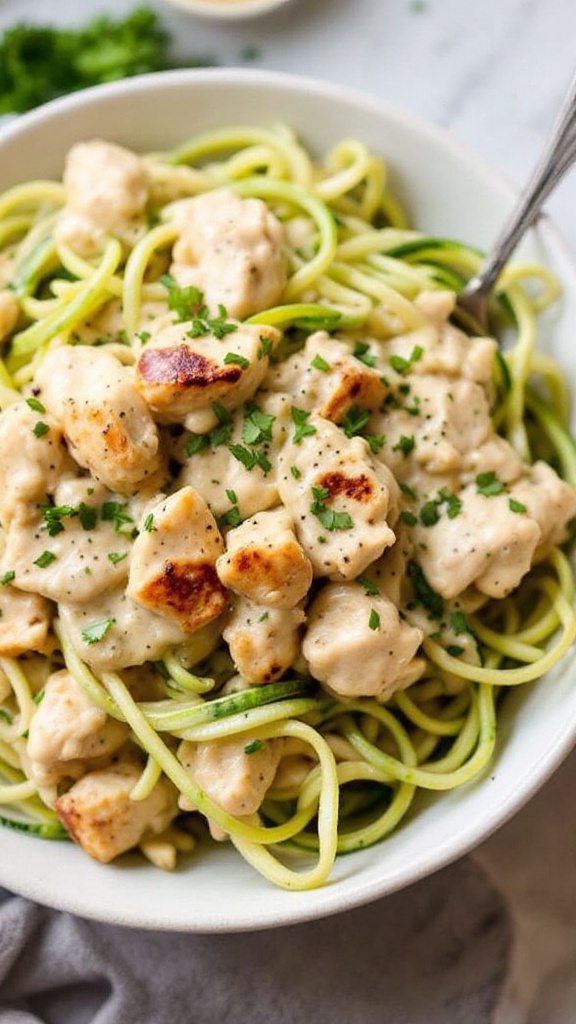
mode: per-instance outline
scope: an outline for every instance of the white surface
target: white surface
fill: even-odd
[[[339,860],[329,885],[312,892],[295,893],[273,888],[244,864],[230,845],[194,856],[191,867],[168,876],[145,866],[112,865],[105,868],[90,861],[76,847],[42,843],[9,831],[0,831],[0,884],[62,909],[118,923],[176,930],[221,931],[269,927],[332,913],[398,890],[458,857],[475,845],[519,808],[565,756],[576,736],[576,661],[573,656],[538,686],[523,687],[509,697],[501,722],[498,754],[487,776],[474,784],[427,800],[386,843]],[[403,112],[339,88],[256,71],[173,72],[161,77],[148,77],[64,100],[20,119],[7,128],[0,143],[0,189],[27,176],[31,166],[38,177],[58,175],[66,151],[77,138],[107,136],[138,149],[167,148],[210,126],[239,123],[248,109],[252,123],[287,122],[320,153],[340,138],[355,135],[384,154],[415,221],[423,230],[486,245],[510,203],[510,192],[485,165],[441,132]],[[576,320],[576,269],[553,232],[544,224],[526,248],[529,255],[556,269],[565,287],[563,310],[548,321],[545,345],[574,375],[576,364],[572,325]]]
[[[289,0],[164,0],[164,2],[172,5],[193,16],[201,16],[208,19],[235,21],[250,19],[268,13],[291,1]]]
[[[157,5],[176,37],[179,54],[212,55],[224,64],[241,64],[246,47],[260,49],[259,66],[311,74],[369,91],[450,129],[456,136],[519,183],[523,181],[532,166],[575,62],[576,4],[571,0],[406,0],[297,0],[286,9],[246,24],[209,23]],[[507,995],[497,1024],[572,1024],[576,1015],[576,812],[573,796],[576,785],[576,753],[525,809],[479,848],[477,855],[509,898],[516,922],[517,938]],[[132,8],[132,0],[64,0],[48,5],[45,0],[0,0],[0,29],[19,19],[71,23],[97,12],[120,14]],[[571,248],[576,248],[576,173],[570,175],[547,205]]]

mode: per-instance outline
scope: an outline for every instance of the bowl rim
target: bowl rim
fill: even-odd
[[[475,173],[485,179],[488,189],[512,201],[519,191],[502,174],[443,128],[401,107],[364,92],[320,79],[283,72],[241,68],[180,69],[141,76],[96,87],[56,99],[0,128],[0,159],[5,144],[17,144],[19,138],[43,126],[48,128],[51,120],[95,102],[128,93],[138,98],[150,91],[195,83],[227,89],[241,84],[270,85],[304,96],[322,96],[337,106],[340,101],[361,107],[388,121],[400,123],[418,135],[424,143],[430,141],[450,155],[474,164]],[[424,857],[421,864],[414,868],[408,880],[395,876],[375,881],[363,881],[348,898],[337,895],[338,883],[317,891],[308,908],[300,906],[296,914],[289,909],[276,913],[272,921],[265,904],[255,906],[251,921],[230,923],[223,915],[208,926],[205,921],[199,928],[191,921],[183,925],[165,923],[145,908],[131,917],[84,905],[82,889],[72,886],[65,899],[51,904],[85,917],[144,928],[179,931],[232,932],[280,926],[331,915],[367,903],[405,887],[446,866],[469,851],[512,817],[528,799],[538,791],[569,753],[576,739],[576,719],[571,723],[567,716],[559,728],[556,745],[526,775],[504,808],[497,802],[485,816],[480,833],[472,821],[458,835],[445,837],[432,862]],[[576,288],[576,265],[573,254],[555,227],[544,216],[537,228],[551,243],[552,248],[570,268],[571,277]],[[42,903],[51,903],[46,876],[42,874],[31,880],[23,894]],[[0,883],[14,887],[14,869],[0,868]],[[33,842],[32,838],[6,833],[6,847],[17,849],[19,844],[10,842],[13,838]]]
[[[291,2],[291,0],[162,0],[165,4],[177,8],[183,12],[206,19],[214,20],[237,21],[245,20],[269,13]]]

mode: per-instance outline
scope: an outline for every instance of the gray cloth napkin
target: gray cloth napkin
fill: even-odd
[[[323,920],[250,934],[209,935],[158,933],[108,926],[44,908],[0,890],[0,1024],[237,1024],[461,1024],[489,1024],[508,966],[511,935],[507,907],[480,867],[467,858],[410,888],[372,904]]]

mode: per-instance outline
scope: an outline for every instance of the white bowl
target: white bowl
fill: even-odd
[[[163,1],[177,7],[185,12],[206,18],[221,20],[244,20],[268,13],[286,4],[291,0],[165,0]]]
[[[332,914],[398,890],[451,862],[480,842],[515,812],[541,786],[568,753],[576,737],[576,665],[574,652],[544,680],[511,693],[499,723],[498,751],[488,775],[462,789],[428,798],[391,837],[373,848],[339,858],[329,884],[312,892],[285,892],[264,881],[226,844],[201,852],[175,874],[165,874],[134,858],[104,867],[93,862],[72,844],[50,843],[0,829],[0,884],[40,902],[95,919],[146,928],[206,932],[239,931],[287,924]],[[483,247],[491,242],[515,195],[493,170],[438,129],[380,101],[335,86],[289,76],[249,70],[201,70],[142,77],[80,93],[48,105],[8,126],[0,138],[0,187],[33,177],[59,176],[65,152],[77,139],[102,136],[145,150],[167,148],[208,127],[250,122],[264,125],[280,121],[294,125],[311,148],[321,151],[342,136],[360,137],[386,157],[417,226],[428,232],[454,237]],[[545,339],[548,350],[562,362],[570,379],[576,379],[576,347],[573,343],[573,326],[576,322],[576,269],[556,232],[544,221],[526,244],[526,253],[548,265],[560,276],[564,290],[562,305],[547,319]]]

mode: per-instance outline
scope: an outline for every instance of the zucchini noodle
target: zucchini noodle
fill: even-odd
[[[236,408],[225,395],[212,403],[206,419],[158,413],[159,460],[149,487],[109,488],[93,513],[101,477],[63,427],[64,470],[55,484],[48,468],[40,497],[27,498],[28,482],[0,460],[3,485],[38,521],[45,548],[31,562],[46,580],[59,556],[50,546],[76,528],[87,546],[94,528],[108,528],[107,571],[126,583],[136,542],[157,530],[156,505],[178,494],[187,462],[223,452],[261,474],[263,494],[278,467],[269,460],[293,443],[293,480],[302,475],[299,457],[318,413],[349,447],[338,468],[342,476],[353,459],[365,459],[354,481],[395,473],[388,513],[395,536],[354,576],[315,570],[305,597],[280,607],[301,610],[294,630],[300,641],[287,666],[256,679],[241,673],[227,629],[234,600],[226,590],[226,608],[177,639],[171,633],[159,653],[99,667],[98,654],[118,628],[114,612],[91,619],[92,597],[69,600],[27,584],[4,559],[0,584],[0,807],[0,824],[46,839],[79,838],[62,806],[86,777],[124,768],[130,777],[124,813],[140,813],[164,791],[175,808],[167,824],[146,828],[130,842],[160,867],[173,868],[178,854],[193,859],[194,835],[227,840],[258,873],[287,890],[306,890],[328,881],[336,857],[377,844],[418,814],[422,795],[470,786],[498,759],[498,723],[509,689],[540,680],[569,653],[576,640],[570,525],[551,533],[514,486],[543,464],[571,488],[576,487],[576,448],[569,426],[570,397],[562,369],[539,348],[538,316],[558,299],[559,283],[547,268],[526,263],[505,268],[489,314],[499,350],[460,320],[452,297],[478,269],[483,253],[464,242],[420,233],[388,185],[387,164],[360,139],[343,139],[323,156],[311,154],[288,127],[242,125],[203,133],[171,151],[140,157],[148,189],[143,210],[115,228],[93,221],[94,243],[85,247],[61,229],[67,215],[82,219],[61,182],[41,181],[18,185],[0,196],[0,421],[15,409],[34,411],[24,449],[54,429],[39,383],[45,362],[65,346],[105,350],[131,382],[157,331],[184,322],[190,338],[234,344],[242,329],[262,334],[269,375],[288,373],[313,338],[322,346],[310,364],[318,373],[318,402],[310,409],[298,374],[279,439],[271,433],[278,406],[262,404],[278,396],[268,377]],[[236,317],[220,302],[208,309],[202,280],[174,278],[182,236],[181,210],[219,188],[225,196],[263,208],[281,233],[284,281],[275,299]],[[494,450],[511,452],[518,467],[502,480],[489,468],[429,468],[423,502],[415,492],[415,425],[424,414],[410,388],[433,373],[483,390]],[[473,483],[489,508],[505,507],[517,524],[538,522],[521,535],[532,536],[532,556],[511,587],[483,583],[483,568],[455,594],[427,578],[427,530],[455,528]],[[323,591],[340,586],[373,603],[348,691],[338,681],[351,622],[340,620],[339,654],[323,676],[301,635],[312,628]],[[248,776],[259,758],[277,758],[255,809],[232,811],[220,795],[218,761],[209,780],[190,765],[230,748]],[[384,632],[382,600],[394,605],[396,632],[419,637],[396,676],[371,683],[374,634],[382,630],[381,652],[395,643]],[[322,389],[332,368],[323,353],[345,351],[362,379],[344,413],[326,413]],[[438,336],[476,351],[492,345],[489,379],[446,366],[422,369]],[[96,753],[75,745],[75,721],[60,722],[55,687],[70,679],[101,744]],[[317,517],[318,549],[353,526],[349,512],[331,508],[329,488],[312,486],[314,500],[303,512]],[[48,624],[42,641],[18,644],[8,602],[31,595],[40,597]],[[223,483],[229,504],[213,513],[223,548],[244,521],[234,479]],[[14,510],[6,498],[1,550],[12,552]],[[79,481],[88,483],[86,502],[54,497]],[[236,373],[250,365],[241,352],[229,351],[224,363]],[[404,417],[400,433],[386,440],[395,411]],[[278,608],[255,602],[261,624]],[[380,404],[362,405],[376,387],[383,389]],[[400,549],[400,563],[386,576],[390,558]],[[280,503],[278,496],[255,509],[266,512]],[[106,735],[119,737],[106,753]]]

